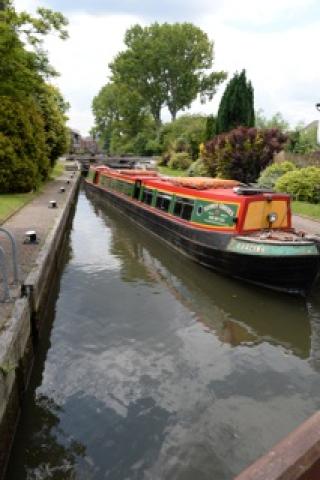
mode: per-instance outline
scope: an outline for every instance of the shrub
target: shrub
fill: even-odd
[[[30,191],[38,185],[37,167],[29,158],[20,158],[16,153],[14,146],[9,138],[0,133],[0,193],[11,193],[15,192],[17,193]]]
[[[199,144],[205,141],[206,137],[206,127],[207,117],[200,115],[181,115],[180,117],[173,121],[162,126],[159,133],[159,141],[162,148],[162,152],[173,150],[178,151],[177,144],[183,138],[185,145],[184,151],[189,151],[193,159],[197,159],[199,152]]]
[[[209,174],[207,169],[202,158],[200,158],[198,159],[190,165],[187,172],[188,176],[192,177],[201,176],[208,176]]]
[[[294,198],[296,200],[306,201],[312,203],[320,203],[320,168],[314,167],[307,167],[297,170],[289,171],[279,178],[275,185],[276,190],[291,194]]]
[[[37,105],[32,98],[18,99],[2,96],[0,104],[0,130],[2,134],[2,141],[7,157],[5,158],[2,151],[0,166],[1,192],[26,192],[37,188],[41,180],[47,178],[49,170],[49,162],[47,154],[48,150],[45,140],[45,136],[44,123],[40,112]],[[8,174],[9,169],[11,173]]]
[[[211,176],[234,179],[248,183],[256,181],[261,171],[267,167],[272,162],[274,154],[280,151],[287,138],[283,133],[276,129],[271,129],[261,130],[254,128],[239,127],[225,134],[221,134],[205,144],[204,162]]]
[[[274,188],[275,183],[281,176],[290,171],[296,170],[296,166],[292,162],[287,161],[280,163],[274,163],[270,165],[264,170],[262,172],[258,180],[258,184],[263,187],[268,188]]]
[[[173,169],[178,169],[185,170],[191,166],[192,160],[187,152],[179,152],[173,154],[170,159],[168,166]]]
[[[158,157],[157,165],[158,164],[160,166],[168,166],[169,160],[170,162],[171,154],[167,152],[162,155],[163,156]]]

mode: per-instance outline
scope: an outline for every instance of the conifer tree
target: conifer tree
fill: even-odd
[[[240,74],[237,71],[226,87],[219,106],[217,118],[216,131],[217,134],[224,132],[227,132],[239,126],[252,127],[254,126],[254,91],[251,82],[246,80],[246,73],[244,69]]]
[[[216,121],[217,119],[213,115],[209,115],[206,120],[206,124],[205,137],[206,141],[207,141],[213,138],[216,132]]]

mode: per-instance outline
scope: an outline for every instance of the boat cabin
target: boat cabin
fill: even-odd
[[[169,216],[176,221],[186,223],[194,228],[239,234],[243,234],[266,229],[281,230],[291,230],[290,196],[261,189],[248,188],[233,180],[214,179],[198,177],[167,177],[160,175],[155,171],[129,170],[113,170],[105,166],[101,167],[91,168],[88,180],[100,187],[117,195],[124,196],[129,200],[137,203],[143,208],[151,209],[155,214]]]

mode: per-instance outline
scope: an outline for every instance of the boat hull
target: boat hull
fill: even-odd
[[[223,274],[272,289],[289,293],[305,295],[310,289],[318,276],[320,265],[320,255],[275,255],[266,256],[254,255],[241,252],[228,251],[228,246],[234,234],[210,231],[192,228],[185,224],[160,214],[155,213],[154,209],[146,208],[136,201],[129,199],[122,195],[116,194],[89,182],[85,182],[87,189],[106,200],[133,220],[195,261],[211,269]]]

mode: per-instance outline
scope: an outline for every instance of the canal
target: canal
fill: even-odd
[[[6,480],[92,480],[229,480],[320,407],[320,286],[316,287],[308,301],[270,292],[224,278],[188,260],[91,195],[81,191],[68,244],[64,253],[65,265],[53,302],[47,313],[46,325],[9,464]]]

